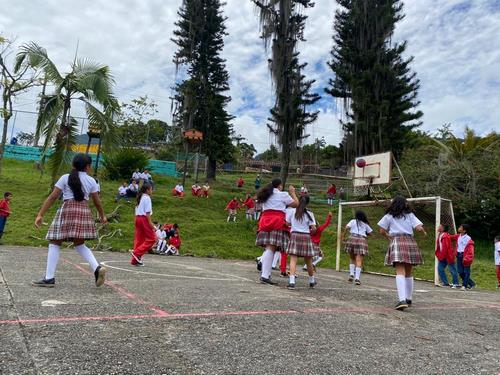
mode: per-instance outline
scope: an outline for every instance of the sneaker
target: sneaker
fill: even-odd
[[[354,280],[355,285],[361,285],[360,281],[361,280],[358,279]]]
[[[106,268],[99,265],[94,272],[95,278],[95,283],[96,287],[99,287],[103,285],[105,281],[105,277],[107,270]]]
[[[280,268],[276,267],[272,267],[272,270],[277,270]]]
[[[450,286],[449,284],[439,283],[434,285],[437,287],[450,287]]]
[[[276,285],[277,283],[271,280],[271,278],[267,278],[261,277],[260,279],[261,283],[266,284],[272,285]]]
[[[33,286],[44,287],[53,288],[55,285],[55,278],[47,279],[44,278],[38,281],[33,281],[32,284]]]
[[[136,266],[144,266],[144,263],[140,257],[137,257],[132,251],[132,256],[131,265]]]
[[[397,305],[395,307],[396,310],[403,310],[407,308],[408,308],[408,303],[405,301],[399,301]]]
[[[307,271],[307,266],[303,266],[302,270],[303,268],[303,271]]]
[[[352,275],[350,275],[348,279],[348,282],[353,282],[354,280],[354,276]]]
[[[288,277],[288,273],[286,272],[282,272],[279,274],[283,277]]]
[[[257,262],[257,269],[259,272],[262,271],[262,263],[261,262]]]
[[[458,287],[458,285],[453,284],[452,286],[451,284],[451,289],[457,289]]]
[[[460,289],[464,291],[467,289],[465,286],[462,286]]]
[[[309,285],[310,288],[313,288],[317,285],[317,281],[315,280],[314,282],[310,282]]]
[[[411,307],[412,304],[412,300],[408,299],[406,299],[406,304],[407,302],[408,307]]]
[[[287,286],[288,289],[294,289],[295,287],[295,283],[289,283]]]

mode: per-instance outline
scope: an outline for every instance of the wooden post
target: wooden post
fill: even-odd
[[[337,239],[336,260],[336,271],[340,271],[340,263],[341,243],[342,223],[342,202],[339,201],[338,215],[337,234]]]
[[[437,196],[435,202],[436,211],[435,220],[435,242],[436,244],[439,236],[438,228],[441,223],[441,205],[442,201],[440,196]],[[438,260],[436,256],[435,257],[435,264],[434,281],[435,285],[438,285],[439,283],[438,264]]]

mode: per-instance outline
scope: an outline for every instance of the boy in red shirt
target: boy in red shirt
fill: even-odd
[[[225,210],[227,210],[229,214],[228,213],[227,221],[228,223],[231,219],[233,222],[237,222],[236,221],[237,210],[240,208],[239,203],[237,199],[237,197],[232,197],[234,198],[230,201],[229,202],[226,207]]]
[[[336,187],[334,184],[330,184],[328,189],[327,192],[328,205],[333,205],[333,202],[335,197],[336,191]]]
[[[458,273],[462,279],[462,290],[471,289],[475,287],[475,283],[471,277],[471,265],[474,259],[474,242],[468,233],[471,227],[467,224],[461,224],[458,229],[458,235],[450,235],[450,239],[457,241],[457,265]]]
[[[11,213],[9,205],[10,200],[11,200],[13,195],[9,192],[5,192],[4,195],[4,199],[0,200],[0,238],[1,240],[3,234],[7,219]]]
[[[452,276],[453,282],[451,286],[452,289],[456,289],[458,285],[458,275],[455,264],[456,252],[452,245],[450,234],[448,233],[449,227],[446,225],[441,224],[438,229],[439,234],[438,238],[436,242],[436,249],[435,254],[438,260],[438,271],[442,284],[436,286],[450,286],[447,276],[445,272],[447,266]]]
[[[245,182],[241,176],[237,181],[236,185],[237,185],[238,188],[242,188],[244,186]]]

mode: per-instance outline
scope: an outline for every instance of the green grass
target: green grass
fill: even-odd
[[[255,223],[245,222],[243,210],[239,213],[237,223],[226,223],[225,205],[234,196],[243,197],[245,190],[253,190],[253,184],[256,174],[243,175],[247,183],[242,192],[234,186],[237,175],[225,174],[212,184],[212,196],[208,199],[190,197],[190,188],[184,199],[173,198],[169,193],[178,179],[155,176],[157,187],[153,197],[153,220],[161,222],[176,222],[180,225],[183,243],[181,253],[190,253],[196,256],[236,259],[252,259],[261,254],[261,249],[254,246],[255,238]],[[8,220],[5,234],[2,240],[4,245],[46,246],[45,236],[48,226],[44,226],[41,230],[35,229],[33,223],[38,210],[47,195],[50,182],[48,174],[42,177],[32,166],[31,162],[4,159],[3,171],[0,180],[1,192],[10,191],[15,195],[10,205],[13,213]],[[493,244],[476,239],[476,258],[472,268],[472,276],[481,288],[494,289],[496,285],[495,269],[493,262]],[[110,239],[105,244],[112,246],[112,251],[126,251],[132,247],[133,239],[133,203],[129,204],[122,201],[119,208],[120,220],[109,224],[108,230],[121,229],[124,236]],[[365,258],[365,270],[394,274],[393,269],[383,265],[387,241],[376,233],[369,241],[370,254]],[[417,240],[424,254],[425,265],[416,268],[415,275],[420,278],[433,279],[434,267],[434,237],[431,235],[426,238],[417,234]],[[333,223],[322,235],[322,248],[325,254],[321,267],[335,267],[335,261],[337,208],[332,209],[334,216]],[[120,182],[100,179],[103,204],[107,213],[111,212],[116,206],[114,198]],[[326,204],[314,203],[310,206],[320,223],[324,220],[330,208]],[[367,210],[373,229],[381,213],[377,209]],[[59,204],[56,204],[47,214],[44,221],[49,224]],[[348,265],[348,257],[342,251],[341,258],[341,268],[346,269]],[[432,226],[429,222],[426,229],[432,234]],[[187,181],[186,185],[191,185],[193,181]],[[347,216],[342,222],[347,222]]]

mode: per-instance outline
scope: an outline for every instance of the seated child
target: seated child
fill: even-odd
[[[182,184],[182,183],[179,182],[174,188],[172,191],[173,196],[181,198],[185,197],[184,196],[184,188]]]
[[[138,182],[135,180],[133,180],[126,190],[127,197],[130,198],[135,198],[137,195],[139,188]]]
[[[164,254],[167,246],[167,234],[165,230],[161,224],[159,226],[158,224],[158,229],[156,230],[157,242],[156,253],[159,254]]]
[[[118,194],[115,199],[115,202],[117,202],[121,199],[125,199],[129,204],[130,202],[130,200],[127,194],[127,184],[128,183],[124,182],[123,183],[118,189]]]
[[[191,192],[193,196],[199,197],[201,196],[201,192],[202,188],[201,187],[198,183],[198,181],[196,181],[195,184],[193,184],[191,188]]]
[[[209,196],[210,185],[209,184],[206,180],[202,187],[201,193],[201,197],[205,197],[208,198]]]
[[[172,237],[169,238],[169,244],[165,252],[166,255],[179,255],[180,248],[181,246],[181,242],[182,242],[178,231],[176,230]]]

